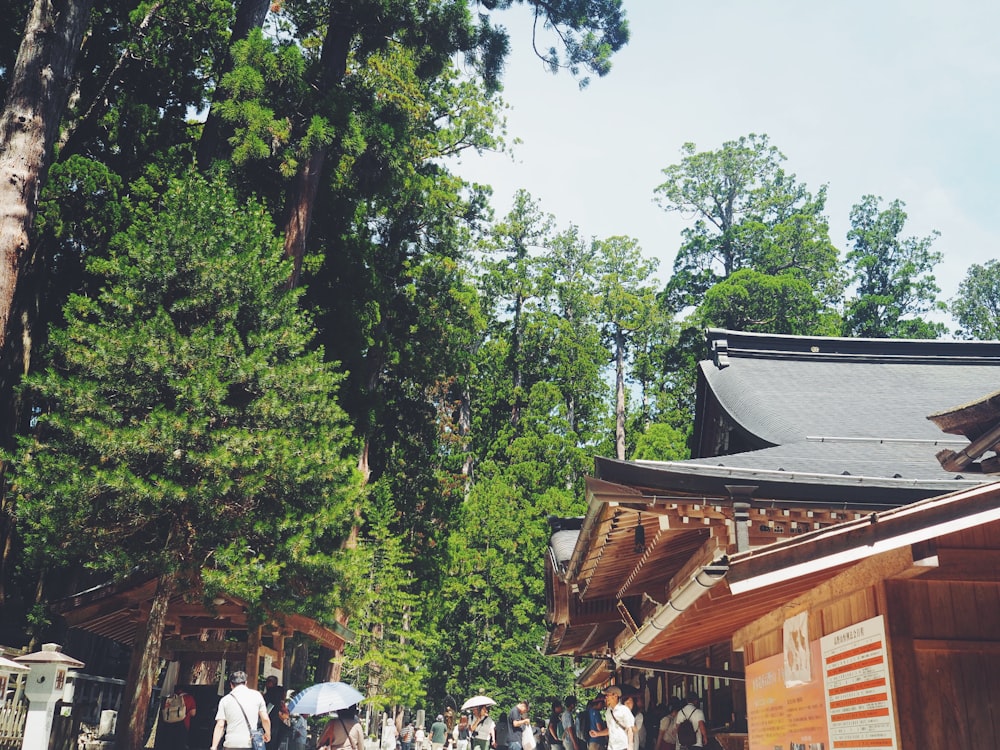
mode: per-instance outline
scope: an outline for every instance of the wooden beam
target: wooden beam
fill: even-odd
[[[940,651],[952,653],[977,654],[1000,654],[1000,641],[964,640],[930,639],[912,639],[913,646],[916,651]]]
[[[938,581],[1000,581],[1000,550],[994,549],[972,548],[939,548],[937,552],[939,563],[938,568],[929,574],[929,578]]]
[[[867,558],[847,568],[802,596],[789,602],[780,608],[734,632],[731,639],[733,650],[740,650],[749,643],[782,628],[785,620],[801,612],[815,609],[830,602],[875,584],[885,579],[908,574],[915,569],[911,547],[907,546]],[[919,568],[919,572],[933,570],[933,568]]]
[[[700,676],[745,681],[746,677],[745,672],[739,671],[717,669],[705,666],[701,667],[671,662],[654,662],[635,660],[631,660],[624,664],[628,668],[696,676]]]
[[[255,626],[248,629],[246,652],[246,664],[247,682],[248,686],[256,689],[259,677],[259,657],[261,642],[261,626]]]
[[[124,616],[137,616],[139,609],[139,602],[124,596],[117,596],[83,608],[66,611],[61,615],[69,627],[76,627],[85,622],[120,613]]]
[[[119,592],[115,586],[102,587],[100,591],[81,594],[58,602],[55,607],[71,626],[86,620],[110,614],[122,609],[137,608],[141,602],[151,600],[156,588],[156,579],[152,578],[133,588],[127,588]]]
[[[687,562],[670,580],[666,593],[666,600],[670,599],[670,594],[679,586],[685,583],[701,568],[714,562],[720,549],[719,539],[714,535],[714,531],[695,553],[691,555]]]
[[[172,605],[169,610],[171,616],[187,617],[224,618],[240,616],[245,616],[246,611],[243,606],[236,604],[225,604],[217,606],[197,604],[178,603]]]
[[[198,634],[203,630],[228,630],[245,631],[247,622],[246,616],[223,619],[222,620],[210,618],[184,618],[174,621],[178,626],[179,632],[186,635]]]
[[[161,648],[161,652],[185,653],[202,655],[207,654],[242,655],[247,653],[247,643],[240,641],[228,641],[216,640],[204,641],[192,639],[174,638],[164,639]]]
[[[955,452],[948,449],[938,452],[937,457],[943,468],[948,471],[962,471],[988,450],[992,450],[1000,441],[1000,423],[982,435],[961,451]]]

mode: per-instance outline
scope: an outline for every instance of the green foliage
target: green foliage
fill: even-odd
[[[48,371],[33,376],[26,391],[41,410],[37,428],[26,440],[15,477],[30,563],[55,567],[81,559],[101,570],[177,573],[264,603],[326,616],[335,604],[347,605],[362,637],[349,669],[376,687],[379,700],[416,702],[429,683],[424,665],[452,646],[438,598],[448,582],[452,536],[469,503],[484,503],[506,483],[518,485],[518,502],[529,512],[530,569],[523,569],[517,546],[504,549],[504,569],[531,583],[518,604],[518,622],[532,623],[526,640],[502,621],[494,636],[508,651],[541,641],[539,550],[545,548],[547,513],[579,512],[579,486],[606,415],[591,270],[582,275],[552,245],[548,269],[531,263],[531,286],[521,289],[516,262],[500,269],[485,305],[469,269],[468,253],[488,213],[485,188],[466,185],[445,169],[444,159],[466,149],[503,149],[505,133],[498,88],[509,41],[496,13],[522,0],[404,2],[400,0],[288,0],[271,8],[268,32],[230,37],[248,4],[180,1],[102,4],[95,7],[38,226],[50,278],[39,298],[39,309],[58,310],[72,291],[65,326],[55,330]],[[576,75],[609,72],[610,58],[629,38],[620,0],[532,1],[537,20],[560,39],[544,57]],[[283,292],[287,268],[280,258],[271,220],[303,205],[309,209],[304,292]],[[171,179],[190,163],[204,129],[190,115],[209,107],[226,126],[210,184]],[[493,662],[568,687],[569,667],[532,650]],[[311,202],[298,203],[290,185],[317,152],[327,156]],[[362,505],[351,464],[359,458],[369,474]],[[0,86],[6,86],[17,38],[15,31],[0,67]],[[500,308],[521,294],[522,319],[514,326]],[[359,552],[338,549],[353,530],[361,534]],[[479,75],[466,78],[454,62],[463,53]],[[7,16],[22,18],[28,4],[14,2]]]
[[[629,40],[629,30],[621,0],[559,0],[543,3],[532,0],[489,0],[481,6],[489,11],[506,9],[515,4],[526,4],[535,8],[535,23],[553,30],[563,51],[554,45],[543,51],[536,46],[535,52],[553,73],[565,68],[577,77],[583,68],[603,77],[611,70],[611,55],[622,48]],[[489,82],[498,82],[499,66],[508,51],[508,37],[504,28],[490,23],[489,16],[480,17],[477,51],[472,57],[481,61],[484,78]],[[581,89],[590,82],[585,76],[580,82]]]
[[[315,332],[297,304],[298,293],[283,289],[288,272],[269,219],[258,206],[241,206],[225,187],[191,176],[174,182],[158,204],[137,208],[135,221],[112,241],[110,255],[90,257],[87,269],[104,282],[97,296],[72,295],[64,310],[66,326],[51,332],[51,366],[24,382],[39,411],[36,429],[22,441],[13,480],[27,553],[46,568],[79,561],[117,577],[134,571],[205,581],[209,590],[219,587],[259,604],[328,617],[352,589],[350,556],[334,552],[347,532],[357,496],[357,482],[344,451],[351,446],[350,432],[335,396],[341,376],[310,343]]]
[[[825,186],[814,196],[780,165],[786,159],[765,135],[752,134],[724,144],[715,152],[697,152],[693,143],[684,145],[682,161],[663,170],[666,181],[654,190],[663,209],[696,216],[694,225],[683,231],[684,240],[675,258],[673,274],[667,286],[667,301],[674,311],[699,304],[707,289],[741,268],[752,268],[770,275],[790,273],[805,280],[824,304],[838,300],[843,286],[836,249],[829,240],[825,215]]]
[[[630,460],[642,460],[671,461],[684,460],[690,457],[689,451],[686,444],[687,438],[685,433],[668,424],[655,423],[647,426],[645,431],[639,435],[635,442],[635,448]]]
[[[432,632],[422,626],[431,613],[427,610],[435,605],[421,593],[422,581],[409,574],[414,556],[409,538],[392,532],[392,497],[379,498],[374,491],[372,501],[368,512],[369,540],[363,547],[369,562],[367,578],[352,624],[358,639],[346,647],[343,679],[354,685],[368,685],[369,700],[378,711],[397,704],[416,705],[422,701],[425,683],[428,677],[426,653],[438,647]]]
[[[733,330],[798,335],[836,335],[839,330],[839,318],[821,303],[805,280],[792,274],[769,275],[753,269],[744,268],[737,271],[707,290],[697,316],[706,326],[728,328]]]
[[[259,29],[254,29],[248,38],[233,45],[232,53],[233,67],[220,81],[220,93],[226,94],[215,103],[216,114],[232,125],[234,132],[230,142],[232,158],[236,165],[243,165],[252,160],[276,160],[279,173],[290,177],[297,165],[296,150],[289,147],[292,123],[287,113],[294,110],[295,103],[306,95],[305,62],[300,49],[293,42],[267,41]]]
[[[880,210],[882,198],[867,194],[851,211],[851,228],[847,239],[854,243],[845,260],[855,288],[854,296],[847,301],[844,316],[844,334],[874,338],[900,337],[905,338],[934,338],[946,332],[945,325],[920,318],[925,313],[945,310],[945,304],[937,300],[938,289],[932,270],[942,259],[941,253],[931,249],[938,232],[924,238],[900,237],[907,217],[902,200],[894,200],[885,210]]]
[[[1000,262],[994,259],[982,264],[971,265],[951,305],[951,311],[958,322],[960,327],[957,333],[962,338],[982,340],[1000,340]]]

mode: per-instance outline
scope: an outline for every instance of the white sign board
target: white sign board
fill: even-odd
[[[830,745],[833,750],[896,750],[898,746],[883,617],[879,616],[854,625],[821,638],[822,665]]]

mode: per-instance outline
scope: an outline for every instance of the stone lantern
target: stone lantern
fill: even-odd
[[[41,651],[17,657],[14,661],[23,666],[31,667],[25,686],[25,695],[29,701],[28,714],[26,720],[22,748],[26,750],[48,747],[55,706],[57,702],[63,698],[64,691],[70,678],[69,670],[83,667],[84,663],[62,653],[60,644],[49,643],[43,645]]]

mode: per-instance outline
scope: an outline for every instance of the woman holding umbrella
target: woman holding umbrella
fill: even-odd
[[[489,715],[489,705],[478,705],[472,707],[473,719],[469,728],[471,736],[472,750],[489,750],[495,746],[495,722]]]

